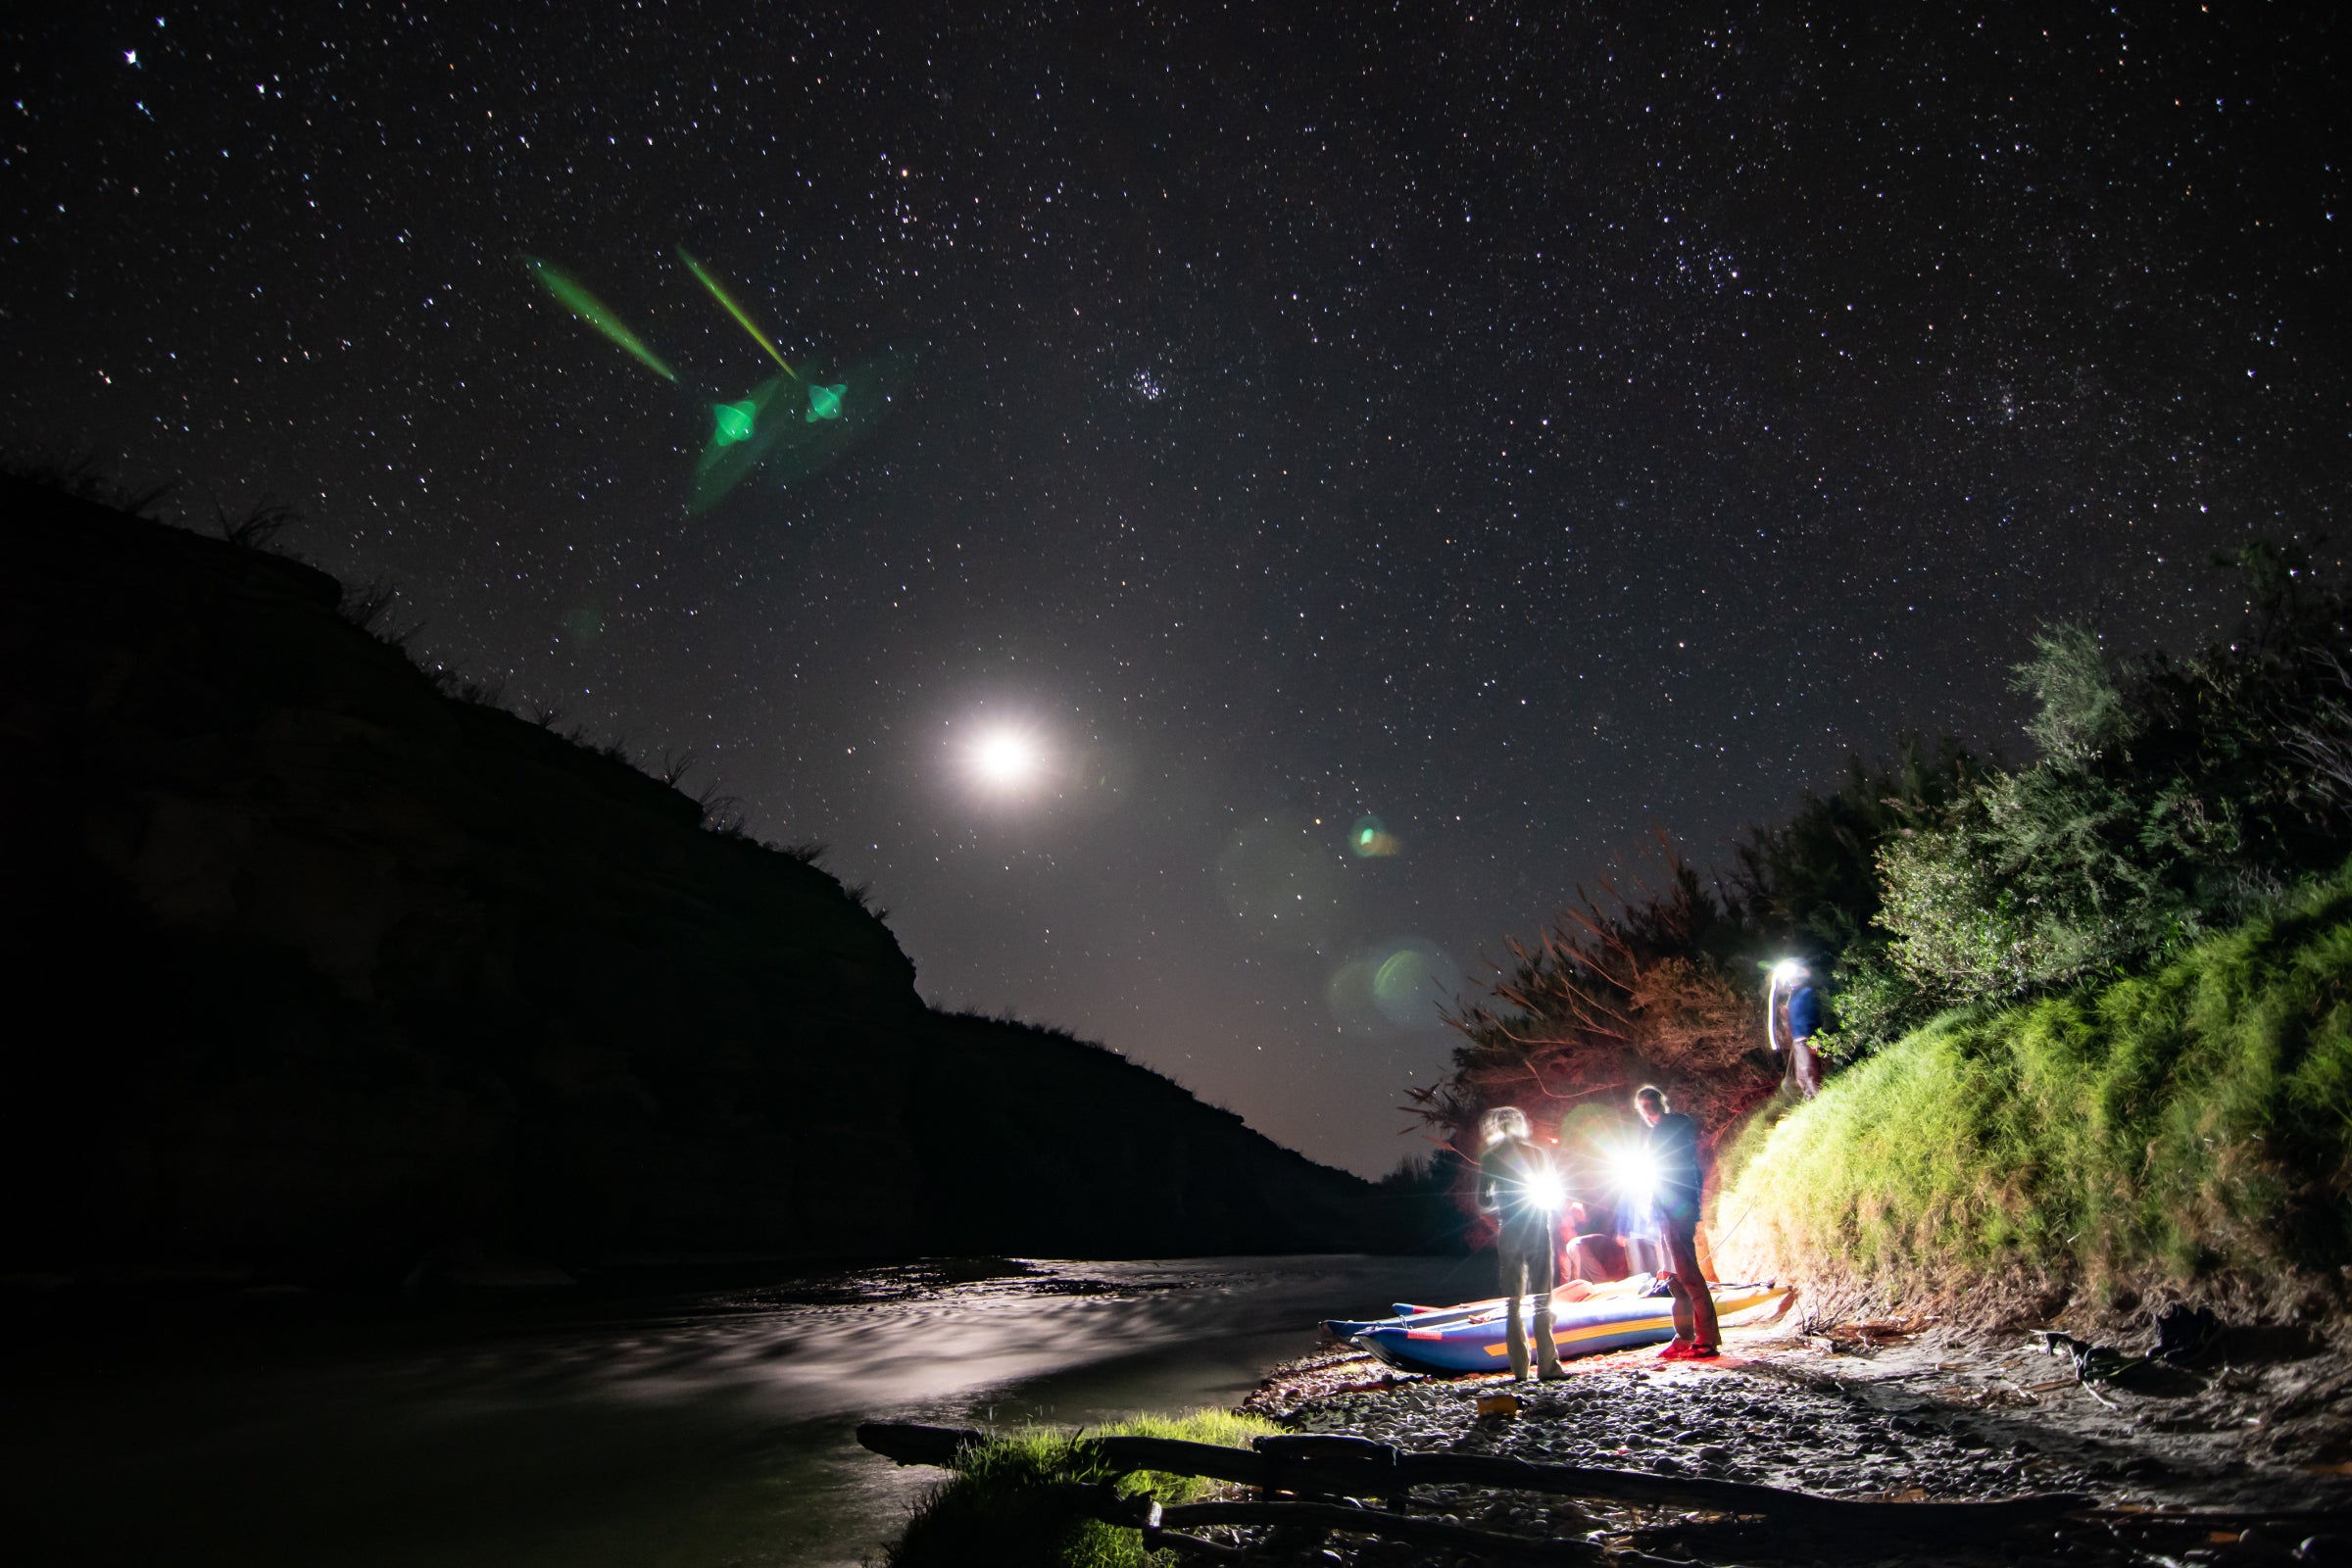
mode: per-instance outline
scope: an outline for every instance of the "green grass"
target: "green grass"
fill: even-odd
[[[1032,1428],[1000,1435],[964,1454],[956,1476],[919,1503],[903,1538],[885,1555],[889,1568],[1136,1568],[1170,1558],[1171,1553],[1145,1553],[1139,1533],[1079,1517],[1056,1490],[1071,1485],[1112,1484],[1124,1495],[1149,1491],[1164,1503],[1194,1500],[1217,1484],[1202,1479],[1142,1472],[1117,1477],[1088,1451],[1082,1438],[1133,1435],[1247,1447],[1251,1438],[1280,1430],[1255,1417],[1203,1408],[1181,1416],[1148,1416],[1094,1428],[1078,1436]]]
[[[1904,1295],[1944,1297],[2031,1279],[2118,1298],[2150,1284],[2188,1287],[2230,1280],[2267,1297],[2330,1276],[2352,1256],[2352,867],[2263,918],[2204,942],[2155,972],[2019,1006],[1947,1013],[1836,1078],[1817,1101],[1751,1130],[1725,1153],[1726,1188],[1715,1216],[1716,1250],[1730,1267],[1822,1280],[1869,1281]]]

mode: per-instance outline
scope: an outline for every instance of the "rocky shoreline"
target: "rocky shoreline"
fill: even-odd
[[[1348,1433],[1416,1451],[1456,1451],[1755,1483],[1826,1494],[1902,1501],[1989,1499],[2051,1493],[2085,1494],[2105,1510],[2199,1510],[2199,1528],[2156,1543],[2111,1522],[2060,1530],[2034,1545],[2007,1543],[1987,1560],[2352,1562],[2324,1514],[2352,1506],[2352,1361],[2313,1337],[2276,1331],[2228,1335],[2191,1367],[2145,1364],[2125,1375],[2082,1381],[2071,1356],[2051,1353],[2032,1331],[1963,1332],[1917,1320],[1807,1334],[1784,1322],[1727,1331],[1725,1356],[1715,1363],[1660,1363],[1653,1348],[1576,1360],[1559,1382],[1512,1384],[1504,1375],[1439,1380],[1398,1373],[1338,1344],[1273,1371],[1242,1406],[1298,1433]],[[1414,1493],[1410,1510],[1507,1535],[1587,1541],[1624,1560],[1728,1561],[1724,1528],[1690,1513],[1448,1487]],[[1444,1560],[1397,1544],[1333,1535],[1319,1560],[1387,1567]],[[1740,1539],[1736,1558],[1815,1560],[1816,1549],[1776,1550],[1768,1532]],[[1949,1560],[1962,1554],[1912,1550],[1837,1560]],[[1516,1410],[1481,1415],[1481,1396],[1514,1395]]]

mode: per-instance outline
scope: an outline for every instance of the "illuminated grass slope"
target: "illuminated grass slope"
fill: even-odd
[[[1760,1119],[1730,1152],[1715,1217],[1718,1254],[1732,1278],[1756,1272],[1858,1284],[1997,1310],[2038,1294],[2045,1308],[2081,1287],[2119,1306],[2143,1290],[2280,1302],[2328,1280],[2352,1256],[2352,1215],[2345,1202],[2352,1158],[2352,869],[2347,867],[2268,916],[2207,941],[2154,973],[2011,1008],[1949,1012],[1835,1079],[1818,1101],[1768,1126]]]

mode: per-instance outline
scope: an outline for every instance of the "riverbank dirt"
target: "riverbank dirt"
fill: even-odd
[[[2073,1358],[2030,1331],[1962,1333],[1917,1319],[1805,1334],[1786,1322],[1727,1330],[1724,1357],[1712,1363],[1661,1363],[1654,1348],[1573,1360],[1560,1382],[1511,1384],[1504,1375],[1439,1379],[1400,1374],[1343,1345],[1276,1369],[1243,1406],[1298,1432],[1352,1434],[1417,1451],[1461,1451],[1750,1482],[1822,1494],[1908,1502],[2082,1493],[2095,1508],[2053,1529],[1979,1548],[1804,1543],[1703,1515],[1459,1488],[1417,1491],[1408,1507],[1507,1535],[1591,1541],[1622,1561],[2056,1561],[2109,1563],[2352,1563],[2352,1359],[2296,1331],[2227,1331],[2188,1368],[2150,1362],[2083,1383]],[[1359,1537],[1331,1535],[1313,1560],[1379,1568],[1460,1560]],[[1481,1396],[1516,1395],[1516,1413],[1480,1415]]]

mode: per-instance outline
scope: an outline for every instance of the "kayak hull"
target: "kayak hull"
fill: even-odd
[[[1333,1322],[1333,1332],[1400,1370],[1441,1376],[1508,1370],[1507,1322],[1500,1303],[1479,1303],[1477,1307],[1416,1314],[1373,1323]],[[1554,1304],[1553,1338],[1561,1359],[1668,1343],[1674,1336],[1671,1297],[1615,1295]],[[1778,1303],[1790,1295],[1787,1289],[1769,1285],[1718,1284],[1713,1288],[1719,1317],[1729,1317]]]

